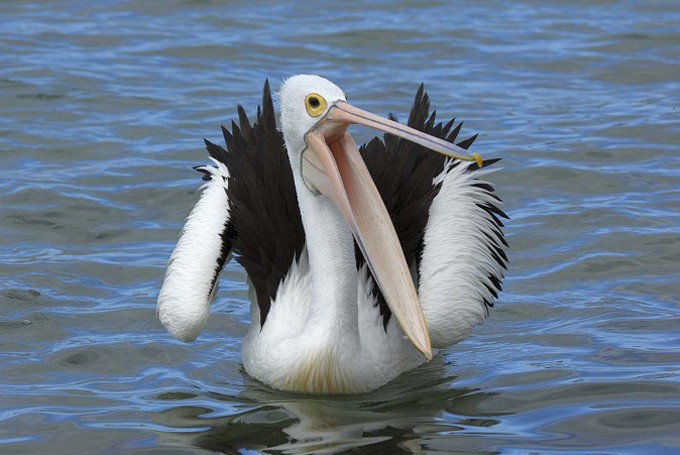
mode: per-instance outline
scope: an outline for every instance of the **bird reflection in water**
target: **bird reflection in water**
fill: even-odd
[[[499,421],[478,409],[478,404],[494,395],[471,388],[451,388],[453,378],[446,375],[447,365],[443,356],[437,356],[431,362],[404,374],[396,380],[374,392],[367,394],[334,397],[310,396],[277,391],[243,374],[245,386],[238,397],[216,391],[203,394],[186,393],[164,394],[158,398],[164,400],[181,400],[182,404],[159,414],[157,423],[183,432],[163,433],[161,440],[166,443],[196,446],[221,453],[247,453],[251,450],[266,453],[305,454],[333,454],[359,447],[370,446],[370,453],[420,453],[429,439],[456,432],[475,431],[496,425]],[[226,416],[212,417],[225,412],[232,412]]]

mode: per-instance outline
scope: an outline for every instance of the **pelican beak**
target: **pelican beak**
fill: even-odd
[[[470,157],[459,154],[463,149],[445,141],[357,108],[344,101],[337,101],[305,136],[307,146],[302,155],[302,176],[310,189],[321,193],[332,200],[341,210],[391,311],[414,346],[430,361],[432,354],[429,333],[411,274],[394,227],[386,208],[354,141],[347,131],[349,124],[360,124],[398,136],[450,157],[482,163],[478,155]]]

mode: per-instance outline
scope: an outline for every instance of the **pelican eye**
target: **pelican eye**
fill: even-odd
[[[327,103],[325,99],[321,96],[315,93],[310,93],[305,99],[305,106],[308,114],[312,117],[318,117],[324,113],[327,107]]]

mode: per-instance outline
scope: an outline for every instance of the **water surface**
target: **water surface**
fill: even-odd
[[[594,1],[572,5],[536,1],[418,2],[271,2],[161,1],[41,2],[1,2],[0,8],[0,453],[311,453],[326,452],[383,453],[532,452],[673,453],[680,449],[680,140],[680,5],[675,2]],[[503,158],[503,169],[492,177],[507,205],[511,265],[504,291],[489,320],[466,340],[371,395],[328,399],[278,393],[247,377],[240,365],[241,340],[248,325],[248,301],[242,268],[229,263],[206,331],[190,346],[171,339],[155,318],[155,302],[166,262],[186,216],[196,200],[200,178],[190,167],[207,161],[201,138],[220,140],[219,124],[233,119],[237,102],[254,112],[266,77],[277,87],[285,76],[303,72],[321,73],[342,86],[354,104],[377,113],[406,116],[419,82],[425,83],[440,118],[463,118],[465,135],[480,133],[474,151]],[[356,140],[368,140],[371,133],[357,128]]]

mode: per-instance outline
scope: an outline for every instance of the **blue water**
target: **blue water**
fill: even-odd
[[[487,1],[467,2],[318,2],[308,7],[296,2],[145,1],[68,2],[0,2],[0,445],[0,453],[340,453],[534,453],[676,453],[680,448],[680,8],[677,2],[596,1],[580,4]],[[481,133],[473,149],[485,157],[502,156],[504,168],[491,177],[507,205],[511,263],[505,290],[487,322],[429,364],[368,395],[329,399],[304,397],[273,391],[246,376],[240,365],[241,340],[249,322],[244,272],[235,262],[228,265],[206,330],[193,345],[174,341],[155,319],[155,301],[167,260],[186,216],[197,199],[199,176],[190,167],[207,161],[202,139],[220,140],[219,124],[234,118],[236,103],[255,113],[265,77],[276,87],[284,77],[303,72],[321,73],[341,86],[356,105],[382,115],[393,112],[404,120],[419,83],[424,81],[440,118],[464,119],[463,134]],[[353,130],[357,142],[371,138],[371,131]]]

